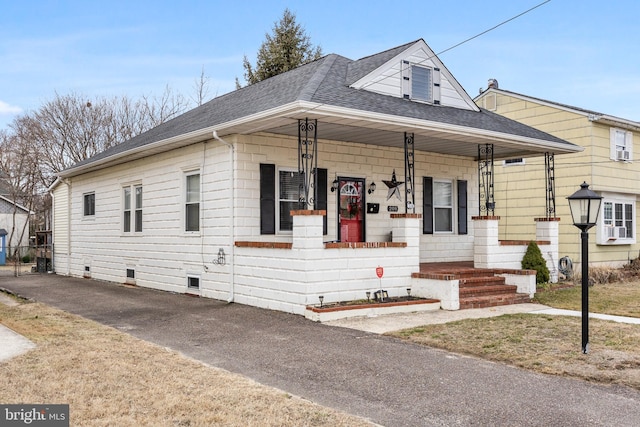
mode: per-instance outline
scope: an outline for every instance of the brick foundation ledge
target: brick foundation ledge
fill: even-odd
[[[255,248],[260,248],[281,249],[292,249],[292,243],[284,242],[267,242],[245,241],[236,241],[235,244],[236,247]]]
[[[420,299],[411,301],[393,302],[367,303],[339,306],[329,306],[324,307],[312,306],[307,306],[305,312],[305,318],[318,322],[324,322],[328,321],[354,317],[373,316],[389,314],[407,313],[429,311],[439,311],[441,307],[441,300],[433,299]]]
[[[407,247],[407,242],[327,242],[324,247],[328,249],[345,248],[351,248],[355,249],[366,248],[403,248]]]
[[[538,246],[545,245],[550,245],[551,243],[550,241],[542,240],[499,240],[499,244],[502,246],[528,246],[531,241],[534,241]]]

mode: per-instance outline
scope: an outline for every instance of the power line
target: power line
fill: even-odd
[[[460,46],[483,35],[488,33],[532,11],[538,8],[551,1],[552,0],[547,0],[527,10],[492,27],[463,41],[458,43],[457,44],[446,49],[436,54],[436,56],[442,54]]]
[[[452,46],[438,53],[433,56],[428,57],[418,62],[417,64],[422,64],[430,60],[435,57],[458,47],[466,43],[492,31],[524,15],[529,13],[534,10],[550,2],[552,0],[545,0],[537,5],[510,18],[499,23],[488,29]],[[360,88],[360,89],[364,89],[376,83],[375,81],[371,81]],[[323,103],[307,110],[307,112],[313,111],[321,106],[326,105]],[[401,70],[391,75],[399,74],[402,72]]]

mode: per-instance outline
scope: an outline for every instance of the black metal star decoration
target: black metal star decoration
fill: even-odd
[[[383,180],[383,183],[388,187],[388,191],[387,200],[388,200],[395,194],[399,201],[403,200],[400,193],[400,186],[404,184],[404,182],[398,182],[396,178],[396,173],[394,168],[392,175],[391,181]]]

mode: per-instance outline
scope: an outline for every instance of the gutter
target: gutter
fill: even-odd
[[[235,217],[234,213],[235,197],[235,184],[234,161],[234,147],[232,143],[229,143],[219,137],[215,129],[213,132],[213,138],[227,146],[231,150],[229,151],[230,185],[231,196],[230,199],[229,232],[230,239],[229,243],[230,247],[230,286],[229,297],[227,300],[228,304],[234,302],[235,294],[235,261],[234,256],[235,252],[234,248],[235,234]]]
[[[612,126],[619,127],[629,130],[636,131],[640,131],[640,122],[637,122],[616,117],[607,115],[589,114],[588,119],[592,122],[597,122]]]

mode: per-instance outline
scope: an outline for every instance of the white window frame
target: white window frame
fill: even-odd
[[[600,245],[628,245],[636,243],[636,204],[635,197],[631,196],[617,195],[603,195],[601,210],[597,227],[597,234],[596,243]]]
[[[614,161],[627,162],[633,161],[633,132],[618,128],[610,128],[610,159]]]
[[[94,218],[95,216],[96,206],[95,191],[91,191],[93,192],[89,192],[83,193],[82,202],[83,219],[84,218]],[[87,199],[88,197],[92,197],[92,202],[91,206],[89,206],[93,209],[88,214],[87,209]]]
[[[122,231],[125,234],[137,234],[142,233],[143,228],[142,224],[143,206],[143,187],[141,183],[134,183],[122,187],[122,195],[123,199],[122,204],[122,222],[123,220]],[[140,198],[137,197],[138,188],[140,191]],[[128,193],[128,201],[127,198],[127,191]]]
[[[291,229],[285,229],[281,228],[281,224],[283,219],[282,216],[283,214],[281,204],[284,203],[294,203],[298,202],[297,195],[295,199],[283,199],[281,194],[281,190],[280,181],[281,174],[295,174],[299,176],[299,171],[294,168],[278,168],[277,172],[276,185],[276,229],[278,234],[292,234],[293,230],[293,224]]]
[[[437,179],[433,178],[433,230],[434,234],[452,234],[455,232],[456,224],[456,220],[455,216],[456,212],[455,200],[456,196],[456,191],[453,180],[441,179]],[[450,188],[450,205],[437,204],[436,189],[438,184],[447,184]],[[444,210],[442,209],[450,210],[450,230],[438,230],[438,219],[437,210]]]
[[[441,79],[441,74],[440,69],[432,66],[419,63],[414,63],[407,60],[402,60],[400,65],[401,69],[401,80],[400,89],[402,97],[417,102],[421,102],[436,105],[440,105],[441,89],[440,85]],[[426,94],[421,94],[415,90],[415,86],[420,79],[419,71],[426,71],[428,83],[426,81]]]
[[[202,287],[202,280],[199,274],[187,274],[186,281],[186,285],[187,291],[197,291],[199,292]],[[198,284],[198,286],[191,286],[190,283],[192,279],[197,280]]]
[[[200,170],[190,170],[192,171],[185,172],[183,180],[184,186],[183,211],[183,229],[186,234],[200,234],[202,227],[202,176]],[[187,217],[190,209],[189,206],[193,205],[198,204],[198,225],[197,229],[189,230]],[[190,200],[190,195],[195,193],[189,193],[189,178],[198,175],[199,185],[197,192],[197,200]]]

